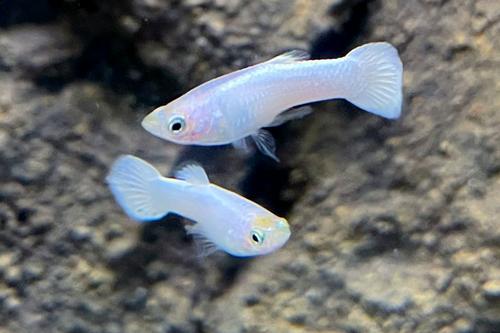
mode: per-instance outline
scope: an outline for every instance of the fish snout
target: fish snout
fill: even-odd
[[[289,225],[286,219],[282,218],[281,218],[276,222],[276,226],[278,230],[288,231],[289,232],[290,230]]]
[[[277,246],[280,247],[285,244],[288,240],[291,234],[290,226],[289,225],[286,219],[282,218],[276,222],[275,227],[274,233],[275,235],[275,241]]]
[[[144,129],[154,135],[158,137],[163,137],[161,120],[159,114],[159,112],[155,110],[149,114],[142,120],[141,124]]]

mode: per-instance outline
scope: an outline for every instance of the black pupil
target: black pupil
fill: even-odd
[[[173,131],[177,131],[181,130],[182,125],[181,124],[180,122],[176,122],[172,124],[171,128]]]
[[[257,242],[258,243],[259,242],[259,238],[254,234],[252,236],[253,241]]]

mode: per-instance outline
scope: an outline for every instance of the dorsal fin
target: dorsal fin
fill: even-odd
[[[306,51],[298,50],[293,50],[279,55],[266,61],[261,62],[247,67],[221,76],[208,81],[202,84],[191,91],[188,94],[195,90],[197,90],[201,88],[208,89],[216,86],[230,81],[259,68],[264,65],[271,64],[290,63],[309,59],[310,55]]]
[[[293,50],[279,55],[264,62],[265,64],[274,63],[289,63],[306,60],[310,58],[310,56],[308,52],[301,50]]]
[[[174,176],[178,179],[183,180],[190,183],[200,185],[207,185],[210,183],[207,175],[203,168],[199,165],[194,163],[189,163],[191,164],[187,164],[175,172]]]

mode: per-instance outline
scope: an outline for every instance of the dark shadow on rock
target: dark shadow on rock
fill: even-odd
[[[269,129],[277,141],[278,156],[284,156],[279,164],[260,154],[256,154],[248,163],[252,166],[249,173],[242,183],[243,193],[273,211],[281,215],[286,216],[307,186],[307,181],[293,185],[290,191],[290,173],[293,169],[287,162],[296,152],[300,138],[303,134],[300,128],[309,120],[305,118],[282,126]],[[352,1],[350,2],[341,2],[341,6],[332,7],[331,15],[344,22],[338,27],[332,27],[315,38],[311,43],[311,59],[332,58],[344,56],[350,49],[354,43],[365,30],[366,25],[370,12],[370,6],[375,1]],[[290,196],[282,194],[285,190],[294,193]]]
[[[170,215],[160,221],[148,223],[144,224],[141,232],[141,236],[133,246],[122,250],[107,256],[106,260],[116,274],[117,279],[115,285],[116,288],[127,288],[134,285],[148,285],[153,283],[160,279],[167,279],[169,275],[169,271],[159,272],[148,269],[150,263],[156,260],[162,262],[185,266],[189,265],[195,270],[197,265],[193,265],[194,259],[193,251],[185,234],[182,222],[180,218]]]
[[[224,145],[222,146],[186,146],[184,150],[180,153],[175,164],[177,169],[178,168],[187,163],[197,163],[203,166],[211,181],[223,186],[226,187],[231,183],[231,179],[227,180],[226,177],[234,177],[234,179],[238,179],[238,173],[244,171],[245,167],[244,162],[245,154],[236,150],[230,145]]]
[[[137,44],[140,34],[130,30],[122,21],[125,13],[133,12],[128,1],[74,1],[52,0],[31,1],[21,0],[2,0],[0,4],[0,28],[29,23],[35,37],[38,24],[56,23],[71,31],[74,38],[70,43],[77,43],[81,51],[76,54],[58,61],[50,62],[49,66],[32,71],[27,71],[23,76],[29,76],[40,87],[52,92],[58,92],[70,83],[85,80],[96,82],[119,94],[134,96],[137,107],[151,108],[167,102],[182,91],[178,80],[167,69],[146,65],[138,55]]]
[[[333,6],[330,11],[331,16],[341,22],[338,27],[332,27],[322,33],[312,42],[311,49],[311,58],[316,59],[336,58],[344,56],[352,47],[355,42],[365,31],[370,13],[371,7],[375,2],[375,0],[357,1],[341,2],[341,6]]]
[[[57,9],[52,0],[39,0],[35,1],[29,0],[0,0],[0,27],[4,28],[15,24],[32,23],[44,23],[52,21],[57,18],[60,12]]]
[[[149,66],[143,63],[138,54],[133,36],[122,31],[115,20],[110,20],[108,28],[103,30],[100,34],[90,33],[82,35],[78,35],[81,39],[84,46],[80,55],[76,58],[49,68],[41,75],[36,78],[35,82],[48,90],[57,91],[69,83],[76,80],[87,80],[97,82],[109,88],[118,94],[133,95],[137,106],[151,108],[166,103],[182,91],[179,82],[172,73],[163,68]],[[80,33],[79,28],[74,28],[75,32]]]
[[[133,246],[115,251],[111,251],[112,255],[106,255],[106,259],[110,268],[115,272],[116,280],[113,288],[120,289],[127,289],[152,285],[162,280],[168,280],[171,275],[179,275],[183,271],[189,271],[189,275],[194,275],[201,286],[207,283],[205,274],[207,267],[216,272],[220,278],[217,284],[206,290],[208,296],[213,299],[221,295],[234,284],[241,268],[246,266],[250,259],[235,258],[223,252],[219,252],[208,257],[200,257],[192,237],[186,234],[184,227],[184,223],[191,223],[178,216],[171,214],[159,221],[143,224],[140,238]],[[200,295],[192,295],[194,304],[198,302]]]
[[[187,147],[180,156],[177,164],[182,164],[188,161],[202,161],[209,175],[213,172],[217,174],[222,173],[224,177],[233,176],[242,170],[246,170],[237,187],[241,189],[240,194],[260,204],[278,215],[286,217],[301,194],[305,192],[306,182],[290,184],[290,174],[294,168],[287,161],[295,152],[300,135],[300,125],[287,124],[280,127],[270,129],[277,142],[278,157],[282,157],[282,161],[277,163],[268,157],[255,150],[247,155],[237,151],[230,146],[220,147]],[[349,6],[343,6],[335,10],[336,15],[345,15],[346,19],[339,29],[333,28],[329,29],[312,41],[311,50],[312,59],[339,57],[345,55],[356,40],[364,31],[370,11],[370,6],[373,1],[355,1]],[[247,266],[248,259],[231,261],[226,265],[225,273],[224,290],[229,289],[232,284]],[[308,121],[303,119],[296,122]],[[217,294],[222,293],[222,289]]]
[[[365,240],[354,249],[353,253],[358,257],[363,260],[382,255],[383,253],[395,251],[401,251],[410,252],[418,246],[412,242],[407,235],[403,233],[400,221],[393,215],[381,215],[368,218],[364,218],[354,224],[353,232],[357,237],[361,237]]]
[[[247,174],[247,170],[251,170],[251,166],[248,166],[246,154],[233,148],[230,144],[223,146],[189,146],[181,152],[175,164],[177,168],[188,163],[200,163],[206,171],[211,182],[234,191],[238,192],[239,184],[240,180]],[[240,273],[244,271],[252,259],[250,258],[239,258],[233,257],[227,254],[222,254],[225,258],[218,262],[218,267],[222,273],[222,277],[218,285],[220,287],[211,294],[211,298],[216,298],[221,295],[233,285]],[[238,193],[243,195],[245,193]]]

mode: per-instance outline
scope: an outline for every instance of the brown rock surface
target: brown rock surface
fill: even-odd
[[[0,332],[322,332],[499,332],[500,319],[500,128],[498,70],[500,63],[500,5],[495,1],[322,1],[164,0],[94,1],[40,1],[30,7],[22,0],[0,2]],[[261,156],[246,158],[230,148],[183,148],[155,139],[138,126],[142,115],[153,107],[210,78],[292,48],[310,48],[314,57],[339,56],[355,45],[385,39],[399,48],[405,67],[405,105],[402,119],[390,122],[362,112],[343,102],[320,103],[312,116],[274,130],[282,163],[277,165]],[[144,226],[127,220],[112,198],[102,180],[113,160],[122,152],[142,156],[167,174],[180,159],[200,160],[218,184],[236,189],[288,218],[294,231],[288,245],[273,255],[252,260],[234,259],[222,254],[199,260],[177,217]]]

